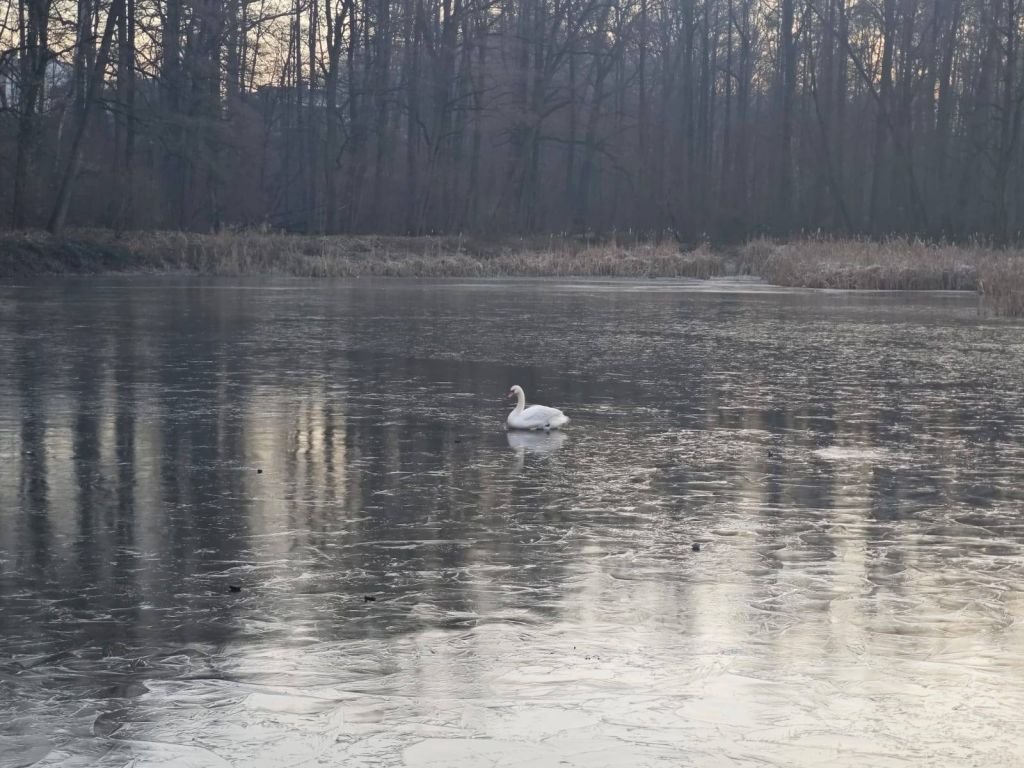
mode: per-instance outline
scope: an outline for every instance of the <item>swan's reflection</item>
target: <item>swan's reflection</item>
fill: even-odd
[[[559,431],[553,431],[549,433],[538,431],[509,430],[507,434],[508,444],[516,453],[516,468],[521,470],[527,453],[541,456],[548,456],[561,448],[568,439],[566,433]]]
[[[513,449],[540,455],[547,455],[561,448],[567,439],[567,435],[560,431],[553,431],[549,433],[538,431],[509,430],[507,434],[508,444]]]

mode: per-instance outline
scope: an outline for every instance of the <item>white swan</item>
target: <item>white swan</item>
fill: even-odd
[[[545,406],[537,405],[526,406],[526,400],[524,391],[520,386],[516,385],[510,389],[508,396],[517,398],[517,405],[507,418],[508,428],[533,430],[542,429],[546,430],[557,429],[570,421],[561,410]]]

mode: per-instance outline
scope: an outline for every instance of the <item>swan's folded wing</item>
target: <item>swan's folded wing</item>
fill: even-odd
[[[549,425],[554,426],[564,423],[568,420],[559,409],[538,405],[532,405],[525,409],[522,413],[518,421],[521,428],[543,428]]]
[[[558,410],[558,414],[550,419],[550,427],[555,428],[560,427],[568,423],[570,420],[565,414]]]

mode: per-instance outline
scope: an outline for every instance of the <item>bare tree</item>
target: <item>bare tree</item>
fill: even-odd
[[[0,0],[0,168],[11,180],[1,191],[4,226],[40,226],[39,211],[50,212],[49,225],[199,229],[258,225],[303,232],[600,231],[628,229],[653,236],[733,238],[811,228],[833,232],[1017,239],[1024,217],[1022,0],[603,0],[126,0]]]

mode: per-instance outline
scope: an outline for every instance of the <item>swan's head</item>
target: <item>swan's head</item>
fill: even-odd
[[[510,389],[508,393],[508,398],[517,398],[523,393],[523,389],[518,385],[513,385]]]

